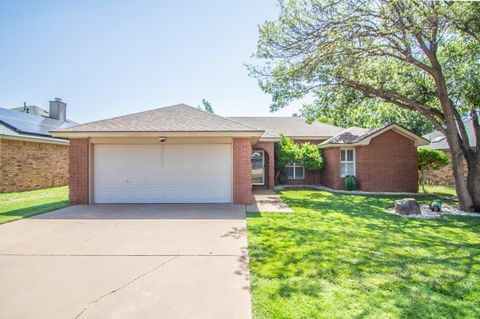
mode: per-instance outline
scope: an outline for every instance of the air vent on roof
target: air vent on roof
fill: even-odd
[[[430,142],[434,143],[437,143],[441,141],[445,140],[445,136],[439,136],[435,138]]]

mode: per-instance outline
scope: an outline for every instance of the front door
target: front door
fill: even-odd
[[[262,150],[253,150],[252,155],[252,184],[255,185],[264,185],[265,183],[264,159],[264,151]]]

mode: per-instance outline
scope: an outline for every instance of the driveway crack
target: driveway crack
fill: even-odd
[[[138,280],[142,278],[159,269],[168,263],[174,260],[175,259],[179,258],[179,256],[174,256],[174,257],[170,259],[139,275],[133,279],[121,286],[105,294],[90,302],[75,318],[76,319],[80,318],[90,307],[99,302],[104,298],[117,292],[129,286]]]

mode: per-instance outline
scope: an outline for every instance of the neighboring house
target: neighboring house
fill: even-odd
[[[270,117],[244,118],[225,118],[183,104],[171,106],[51,131],[54,137],[70,138],[70,202],[79,204],[98,203],[221,203],[250,204],[253,200],[253,186],[274,188],[274,145],[280,141],[279,133],[283,132],[299,143],[308,141],[319,145],[325,153],[326,167],[320,173],[306,172],[303,167],[293,163],[286,169],[290,184],[317,184],[337,188],[343,188],[342,182],[344,175],[356,175],[360,189],[370,191],[393,191],[416,192],[418,187],[418,157],[416,149],[418,145],[426,145],[428,141],[397,125],[390,125],[374,130],[355,128],[345,130],[337,127],[320,123],[306,124],[303,119],[296,117],[274,118]]]
[[[428,171],[426,174],[427,179],[427,183],[452,186],[455,184],[454,181],[453,173],[451,164],[450,164],[438,170]],[[443,133],[436,131],[422,136],[432,142],[428,145],[420,147],[439,150],[445,153],[447,157],[451,159],[451,154],[447,140]],[[474,149],[476,141],[475,137],[472,119],[464,121],[470,145]],[[466,176],[468,171],[467,164],[464,160],[464,175]]]
[[[54,138],[49,134],[50,130],[72,126],[76,123],[66,119],[66,104],[58,98],[50,102],[49,112],[36,106],[28,106],[12,109],[0,108],[0,193],[22,191],[68,185],[68,149],[69,141],[61,138]]]

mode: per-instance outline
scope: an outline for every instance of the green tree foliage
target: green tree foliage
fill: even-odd
[[[214,112],[213,108],[211,104],[208,100],[204,99],[202,99],[202,106],[198,106],[199,110],[200,109],[206,110],[205,111],[210,113],[214,113]]]
[[[307,169],[312,170],[321,170],[324,166],[324,159],[322,153],[318,147],[309,143],[305,143],[301,145],[297,144],[290,138],[282,134],[281,133],[282,141],[277,145],[276,152],[276,163],[275,165],[279,172],[284,170],[286,165],[293,163],[297,163],[303,166]]]
[[[395,107],[387,103],[377,99],[365,99],[362,93],[346,87],[335,88],[329,87],[333,92],[327,89],[317,92],[318,96],[314,103],[304,105],[301,111],[301,115],[306,118],[308,122],[312,122],[316,120],[321,122],[347,128],[353,126],[368,128],[372,128],[379,127],[385,124],[396,123],[414,132],[419,135],[423,135],[433,131],[434,127],[430,121],[425,117],[417,112]]]
[[[292,101],[312,96],[315,101],[301,112],[311,120],[317,118],[344,126],[356,125],[369,127],[381,122],[397,121],[419,133],[424,133],[428,128],[423,117],[446,136],[452,155],[452,167],[461,208],[468,211],[480,210],[480,128],[477,111],[480,107],[479,81],[480,65],[480,3],[427,0],[407,1],[403,0],[279,0],[280,13],[278,19],[266,22],[260,27],[256,57],[266,62],[249,67],[252,76],[256,77],[262,90],[272,95],[271,111],[278,110]],[[468,113],[473,119],[476,147],[471,149],[463,118]],[[464,160],[468,167],[467,181],[463,179]]]
[[[301,165],[310,170],[319,170],[323,169],[324,165],[324,159],[322,154],[318,147],[309,143],[305,143],[300,146],[299,154]]]
[[[437,170],[449,164],[450,162],[449,158],[442,152],[438,150],[422,148],[418,149],[419,159],[420,180],[420,184],[424,193],[425,191],[426,193],[425,186],[426,177],[425,173],[431,170]]]
[[[282,134],[281,135],[282,139],[280,143],[276,146],[276,167],[279,171],[284,170],[287,164],[297,162],[299,158],[299,144],[294,143],[292,139]]]

